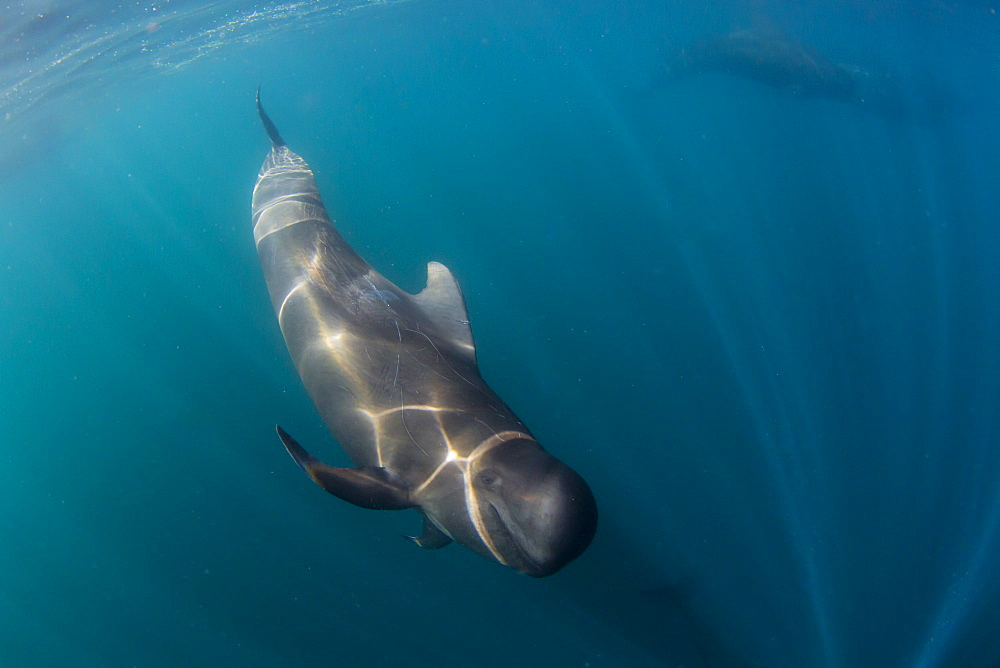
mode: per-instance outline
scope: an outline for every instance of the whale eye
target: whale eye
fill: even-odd
[[[478,475],[478,479],[481,484],[488,487],[493,485],[497,478],[496,474],[493,470],[487,469],[482,471]]]

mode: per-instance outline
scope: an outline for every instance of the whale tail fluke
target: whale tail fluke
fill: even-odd
[[[258,86],[256,98],[256,105],[262,123],[271,141],[274,148],[282,147],[286,145],[279,133],[275,125],[263,109],[260,99],[260,86]]]

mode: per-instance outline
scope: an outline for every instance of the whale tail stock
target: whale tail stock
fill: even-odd
[[[275,125],[263,109],[260,99],[260,84],[257,89],[256,100],[256,105],[262,123],[271,141],[274,148],[282,147],[286,145]]]

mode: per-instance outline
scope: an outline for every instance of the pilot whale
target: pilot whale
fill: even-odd
[[[335,496],[363,508],[389,510],[416,508],[423,516],[422,535],[411,539],[424,548],[440,548],[453,541],[494,561],[534,577],[552,575],[581,554],[590,544],[597,526],[597,506],[589,486],[579,474],[541,447],[528,429],[481,378],[464,298],[456,279],[442,263],[429,262],[426,288],[414,296],[403,291],[376,271],[349,246],[330,221],[308,163],[289,149],[261,105],[258,89],[257,110],[272,145],[257,178],[252,203],[254,237],[270,296],[288,349],[304,385],[326,425],[357,468],[335,468],[314,458],[279,426],[276,431],[290,455],[315,483]]]
[[[775,31],[741,30],[697,42],[681,51],[669,62],[664,65],[661,74],[664,79],[676,79],[687,75],[709,72],[721,72],[757,81],[807,97],[811,96],[845,100],[855,100],[859,68],[830,62],[815,50],[800,42]]]

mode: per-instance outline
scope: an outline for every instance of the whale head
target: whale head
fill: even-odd
[[[555,573],[582,553],[592,541],[597,526],[597,506],[591,490],[582,477],[531,439],[512,439],[492,448],[476,459],[468,473],[470,511],[479,518],[476,529],[494,559],[530,576],[543,577]]]

